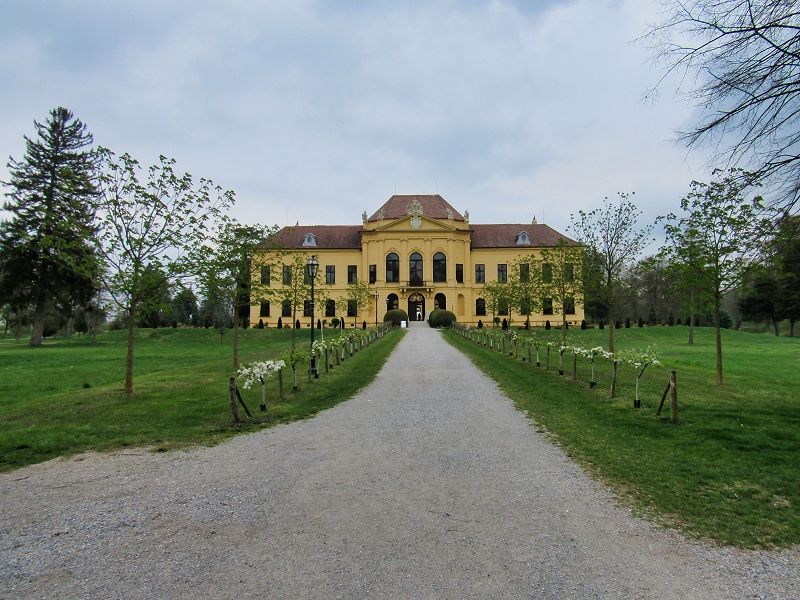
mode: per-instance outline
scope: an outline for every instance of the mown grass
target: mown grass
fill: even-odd
[[[134,397],[124,396],[126,331],[102,333],[94,346],[88,338],[53,339],[37,349],[15,344],[10,338],[0,340],[0,470],[5,471],[54,458],[90,450],[104,451],[145,444],[162,450],[197,444],[215,444],[231,435],[309,417],[348,398],[372,381],[403,334],[395,330],[346,361],[309,385],[305,373],[298,375],[299,391],[292,392],[291,368],[286,370],[284,379],[285,401],[279,402],[277,376],[267,382],[267,411],[260,413],[261,385],[241,391],[253,417],[239,426],[234,426],[228,396],[229,378],[232,374],[232,337],[229,332],[221,341],[217,331],[200,329],[137,330]],[[291,347],[291,330],[251,329],[240,332],[240,363],[279,358]],[[298,331],[298,344],[308,344],[309,330]]]
[[[644,514],[686,534],[744,548],[788,547],[800,543],[800,360],[800,340],[731,331],[723,331],[725,385],[716,386],[713,329],[696,329],[694,346],[687,345],[688,327],[657,328],[616,329],[617,349],[656,347],[664,368],[647,369],[641,381],[642,409],[633,409],[635,374],[631,367],[620,367],[616,399],[610,399],[611,362],[596,358],[597,388],[589,389],[589,361],[579,357],[579,381],[572,382],[572,353],[564,354],[565,376],[558,376],[558,352],[551,352],[550,371],[544,369],[545,349],[541,349],[542,368],[484,348],[448,332],[448,340],[463,351],[513,399],[517,406],[552,435],[564,449]],[[654,416],[672,368],[677,372],[679,424],[669,423],[669,398],[661,417]],[[569,343],[588,347],[607,344],[607,330],[569,330]],[[558,339],[558,332],[536,331],[537,337]]]

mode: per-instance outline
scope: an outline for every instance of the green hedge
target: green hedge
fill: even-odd
[[[428,322],[431,327],[438,328],[449,328],[453,323],[457,321],[456,315],[453,312],[441,309],[435,309],[430,313]]]
[[[402,321],[408,322],[408,316],[405,310],[399,309],[393,309],[386,312],[383,319],[384,322],[390,322],[396,327],[400,327]]]

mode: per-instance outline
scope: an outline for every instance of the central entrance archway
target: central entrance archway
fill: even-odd
[[[409,320],[414,321],[425,321],[425,299],[423,295],[419,293],[412,293],[408,299],[408,312]]]

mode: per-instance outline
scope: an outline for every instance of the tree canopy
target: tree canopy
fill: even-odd
[[[34,308],[33,327],[30,345],[41,344],[48,312],[53,309],[71,313],[76,305],[86,304],[97,291],[98,261],[90,242],[96,231],[93,203],[97,193],[95,174],[97,155],[92,148],[93,139],[86,126],[66,108],[59,107],[52,110],[45,123],[34,122],[37,133],[35,140],[25,136],[26,152],[22,160],[9,159],[10,181],[2,183],[10,190],[3,208],[12,214],[11,220],[0,223],[0,261],[3,265],[0,281],[0,303],[8,303],[18,310],[27,304]]]

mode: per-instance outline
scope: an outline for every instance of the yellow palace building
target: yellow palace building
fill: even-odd
[[[536,254],[543,248],[553,248],[560,239],[575,242],[544,224],[488,224],[470,224],[468,212],[461,214],[439,195],[394,195],[371,216],[363,213],[361,225],[323,225],[286,227],[276,234],[276,240],[286,249],[317,256],[320,263],[315,285],[330,299],[323,303],[316,303],[314,318],[329,322],[332,317],[344,318],[349,326],[366,321],[369,326],[382,319],[387,309],[400,308],[407,312],[410,320],[424,319],[434,308],[445,308],[452,311],[460,323],[477,325],[479,320],[488,325],[492,322],[481,291],[486,282],[506,280],[511,263],[521,257]],[[291,324],[291,312],[277,300],[251,307],[251,326],[262,320],[265,326],[275,327],[280,316],[284,324]],[[355,315],[346,300],[347,286],[358,281],[367,282],[372,299],[366,308]],[[548,314],[530,314],[531,325],[543,325],[548,318],[555,327],[562,319],[545,309]],[[582,305],[576,305],[573,314],[567,314],[567,321],[572,325],[579,324],[584,317]],[[311,326],[310,315],[300,310],[297,315],[303,327]],[[514,314],[513,325],[523,325],[524,318]],[[270,284],[280,286],[279,280]]]

